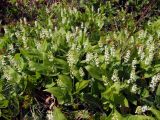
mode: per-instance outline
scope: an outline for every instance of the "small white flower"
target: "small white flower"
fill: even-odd
[[[134,60],[132,62],[132,68],[135,68],[137,63],[137,61],[135,57]]]
[[[129,61],[131,53],[130,50],[128,50],[124,58],[124,62],[127,63]]]
[[[141,47],[138,47],[138,54],[140,58],[141,62],[145,57],[145,54],[143,49],[145,48],[143,46],[139,46]]]
[[[143,106],[138,106],[136,109],[135,113],[140,114],[144,113],[149,110],[149,106],[145,105]]]
[[[7,81],[8,79],[8,81],[12,79],[12,76],[11,78],[10,73],[9,75],[7,70],[4,70],[3,78],[4,77]]]
[[[152,92],[156,90],[155,89],[157,85],[160,80],[160,73],[158,73],[158,74],[153,76],[151,82],[149,86],[150,87]]]
[[[102,80],[103,80],[105,86],[106,86],[110,83],[107,81],[107,77],[106,76],[102,76]]]
[[[4,67],[6,65],[6,61],[4,59],[3,57],[1,62]]]
[[[58,30],[56,26],[55,25],[54,29],[56,32]]]
[[[127,38],[129,35],[129,33],[127,29],[125,29],[124,32]]]
[[[67,56],[67,61],[70,67],[71,67],[77,63],[78,62],[78,58],[77,54],[79,54],[74,50],[69,50]]]
[[[40,42],[35,42],[35,44],[36,48],[40,50],[41,49],[41,45]]]
[[[88,40],[83,43],[83,47],[85,48],[89,46],[89,41]]]
[[[151,35],[149,35],[149,37],[146,43],[147,46],[150,46],[153,40],[153,36]]]
[[[94,57],[95,63],[98,68],[99,66],[99,62],[100,64],[99,60],[97,52],[96,54],[95,52]]]
[[[84,23],[82,21],[81,26],[82,30],[84,27]]]
[[[139,33],[138,38],[141,39],[146,37],[147,33],[147,31],[143,31],[142,29]]]
[[[91,11],[94,12],[94,6],[92,6]]]
[[[22,40],[23,42],[24,48],[28,48],[27,42],[27,38],[24,36],[22,36]]]
[[[105,47],[105,53],[104,57],[105,55],[105,61],[107,65],[109,62],[109,60],[110,56],[109,51],[107,47]]]
[[[117,114],[113,114],[112,117],[112,119],[110,120],[119,120]]]
[[[128,84],[136,81],[136,75],[135,68],[132,68],[130,75],[130,79],[128,80]]]
[[[98,8],[97,12],[99,15],[100,11],[100,8]]]
[[[91,52],[87,53],[86,58],[86,62],[90,62],[93,58],[93,56],[94,58],[93,53],[89,53]]]
[[[6,34],[9,33],[9,30],[5,27],[4,26],[4,30]]]
[[[81,49],[81,45],[78,45],[76,49],[78,50],[76,51],[80,51]]]
[[[37,21],[33,22],[35,23],[35,27],[38,27],[38,22]]]
[[[18,31],[15,32],[16,37],[20,37],[20,32]]]
[[[143,107],[141,108],[143,113],[146,113],[144,112],[148,111],[149,107],[147,105],[143,105],[145,106],[141,106]]]
[[[83,77],[84,77],[85,74],[82,68],[80,68],[79,71],[80,76]]]
[[[51,56],[49,56],[49,60],[51,63],[54,59],[54,58],[51,54]]]
[[[66,36],[67,43],[69,43],[71,37],[70,33],[67,33]]]
[[[12,44],[9,45],[9,50],[10,50],[12,54],[13,52],[14,54],[15,50]]]
[[[149,47],[149,55],[146,57],[145,62],[146,65],[150,65],[153,59],[154,55],[154,44],[151,44]]]
[[[48,120],[54,120],[54,118],[53,111],[47,111],[47,117],[46,115],[47,119]]]
[[[99,47],[102,48],[103,46],[103,42],[100,40],[98,43]]]
[[[131,89],[131,92],[136,93],[138,88],[137,89],[137,85],[135,84],[134,84]]]
[[[23,19],[25,25],[26,23],[27,25],[27,20],[25,16]]]
[[[65,17],[62,18],[62,22],[64,25],[67,21],[67,18]]]
[[[76,26],[75,31],[78,32],[78,28],[79,30],[78,26]]]
[[[13,56],[9,55],[7,57],[10,63],[13,64],[14,64],[14,61]]]
[[[142,52],[140,58],[142,61],[145,57],[145,54],[146,53]]]
[[[110,48],[110,50],[111,56],[115,57],[116,55],[116,51],[114,45]]]
[[[138,47],[138,55],[142,55],[141,54],[143,51],[143,46],[139,46],[141,47]]]
[[[50,11],[47,7],[46,9],[46,13],[49,14],[50,12]]]
[[[118,72],[119,71],[115,69],[113,72],[111,79],[112,81],[117,82],[119,81]]]
[[[42,39],[51,37],[50,36],[50,34],[48,30],[46,29],[42,29],[40,33],[40,38]]]

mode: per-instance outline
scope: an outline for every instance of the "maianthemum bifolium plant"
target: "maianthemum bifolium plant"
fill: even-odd
[[[37,89],[50,93],[56,100],[57,98],[58,105],[55,104],[45,117],[49,120],[81,119],[110,120],[160,120],[160,48],[160,19],[156,18],[155,20],[149,21],[142,28],[132,34],[132,30],[136,28],[134,18],[133,20],[132,15],[127,13],[123,10],[114,11],[111,7],[111,3],[107,2],[106,4],[100,5],[98,9],[96,9],[91,5],[80,4],[80,8],[61,4],[56,4],[49,8],[40,10],[37,20],[33,23],[28,23],[25,18],[15,25],[10,25],[5,27],[5,35],[0,38],[0,115],[2,119],[11,119],[21,114],[23,115],[21,119],[32,120],[30,119],[39,120],[44,119],[41,105],[34,95]],[[106,9],[109,13],[116,12],[116,16],[112,15],[105,16]],[[115,23],[113,30],[109,30],[110,22]]]

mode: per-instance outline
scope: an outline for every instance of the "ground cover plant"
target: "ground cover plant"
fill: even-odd
[[[160,43],[160,18],[155,11],[150,11],[153,6],[158,12],[157,3],[152,4],[147,0],[140,4],[137,2],[136,10],[125,9],[125,5],[135,2],[127,2],[118,9],[118,1],[93,1],[89,2],[85,1],[75,2],[71,4],[64,2],[56,3],[48,7],[44,6],[37,10],[36,20],[28,23],[27,18],[20,19],[16,24],[3,26],[5,33],[0,38],[0,115],[1,119],[39,120],[43,119],[54,120],[82,120],[80,119],[93,120],[160,120]],[[149,13],[138,14],[140,7],[148,4],[152,6],[146,8]]]

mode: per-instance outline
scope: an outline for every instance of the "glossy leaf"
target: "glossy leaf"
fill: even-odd
[[[83,80],[76,83],[76,93],[81,91],[82,90],[87,87],[90,81],[88,80]]]

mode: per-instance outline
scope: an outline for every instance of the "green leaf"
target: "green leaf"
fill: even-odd
[[[0,80],[0,92],[2,92],[3,88],[3,83],[1,79]]]
[[[43,43],[41,50],[45,52],[47,50],[48,44],[46,40],[44,41],[43,41],[42,45]]]
[[[106,119],[107,120],[123,120],[123,118],[121,114],[115,109],[113,109],[111,113]]]
[[[102,76],[100,72],[99,68],[98,68],[94,66],[89,65],[85,67],[87,71],[88,71],[91,76],[91,77],[95,78],[99,80],[102,80]]]
[[[0,108],[0,118],[2,116],[2,112]]]
[[[67,98],[66,94],[66,90],[64,89],[59,88],[61,87],[54,87],[50,88],[44,90],[52,94],[57,98],[59,103],[62,104],[64,103]]]
[[[160,96],[160,85],[159,83],[157,90],[156,91],[156,95],[159,96]]]
[[[160,120],[160,111],[153,108],[151,108],[150,111],[154,114],[157,119],[158,120]]]
[[[158,64],[154,66],[156,73],[160,72],[160,64]]]
[[[142,93],[142,95],[144,98],[149,97],[149,91],[146,89],[144,89]]]
[[[59,65],[56,67],[63,69],[68,69],[68,64],[65,60],[57,58],[54,58],[54,64]]]
[[[88,80],[83,80],[81,81],[76,83],[76,93],[87,87],[90,81]]]
[[[106,91],[102,93],[102,97],[106,99],[107,100],[112,101],[112,103],[116,105],[121,104],[122,106],[129,107],[128,101],[123,94],[120,93],[121,89],[124,89],[125,87],[125,85],[120,85],[120,83],[114,83],[114,84],[106,89]]]
[[[16,117],[19,113],[20,108],[19,107],[19,101],[15,95],[14,97],[10,98],[9,104],[8,104],[7,108],[11,108],[9,109],[1,109],[2,113],[2,115],[4,118],[8,118],[8,119],[12,117]]]
[[[47,84],[46,82],[45,88],[50,88],[56,85],[56,83],[54,82],[50,83]]]
[[[120,85],[119,83],[114,83],[114,84],[106,88],[106,91],[105,91],[101,94],[108,97],[111,95],[113,95],[113,92],[115,94],[119,94],[120,91],[123,86],[124,85]]]
[[[49,67],[43,64],[33,62],[32,60],[30,63],[29,61],[29,68],[34,71],[42,72],[42,71],[46,72],[50,70],[48,69]]]
[[[20,74],[16,72],[12,67],[8,67],[7,73],[8,71],[8,73],[11,77],[12,79],[8,82],[13,83],[18,83],[19,84],[21,80],[21,75],[18,75]]]
[[[72,80],[70,79],[71,78],[66,75],[59,75],[59,79],[61,83],[62,83],[60,87],[64,87],[68,89],[65,90],[71,91],[72,89]]]
[[[126,117],[122,119],[124,120],[156,120],[152,117],[143,115],[129,115]]]
[[[66,118],[59,108],[55,107],[53,112],[53,116],[54,120],[68,120]]]
[[[8,106],[9,102],[8,100],[0,100],[0,108],[6,108]]]
[[[14,56],[16,57],[14,57],[18,64],[21,70],[23,69],[25,64],[24,63],[24,62],[19,53]]]
[[[104,112],[103,107],[101,101],[99,97],[96,97],[86,93],[84,93],[83,96],[84,101],[93,109],[98,109],[102,112]]]

